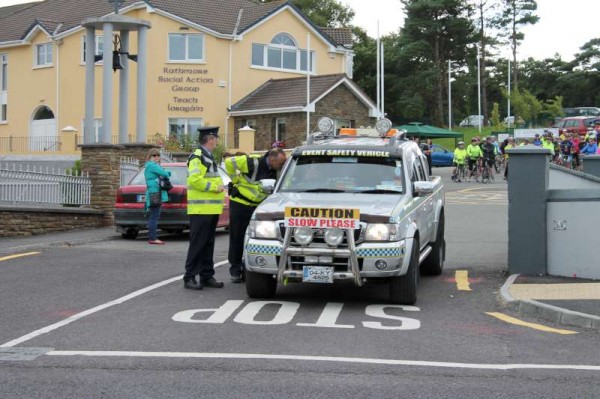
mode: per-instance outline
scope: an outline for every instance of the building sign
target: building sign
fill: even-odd
[[[198,68],[164,67],[157,79],[159,83],[168,85],[173,95],[167,104],[168,111],[172,112],[195,113],[204,111],[204,107],[199,104],[199,94],[203,85],[212,84],[215,79],[207,77],[208,69]]]

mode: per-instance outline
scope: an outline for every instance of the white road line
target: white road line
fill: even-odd
[[[289,355],[263,354],[223,353],[191,352],[149,352],[127,351],[50,351],[44,355],[55,356],[78,356],[101,357],[178,358],[199,358],[203,359],[270,360],[333,362],[363,364],[369,364],[449,368],[468,369],[493,370],[533,369],[546,370],[577,370],[600,371],[600,365],[572,365],[550,364],[488,364],[419,361],[388,359],[343,357],[317,356]]]
[[[0,348],[12,347],[67,325],[87,316],[116,305],[121,304],[131,299],[135,298],[153,290],[182,279],[184,275],[180,275],[152,285],[117,299],[84,311],[61,321],[40,329],[16,339],[0,345]],[[214,267],[216,268],[228,263],[228,261],[223,261],[216,263]]]

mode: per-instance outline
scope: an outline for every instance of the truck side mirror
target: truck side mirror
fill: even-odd
[[[274,191],[274,188],[276,180],[274,179],[264,179],[260,181],[261,188],[265,193],[270,194]]]
[[[432,182],[428,181],[417,181],[413,183],[413,189],[415,196],[419,196],[423,195],[432,194],[434,190],[434,185]]]

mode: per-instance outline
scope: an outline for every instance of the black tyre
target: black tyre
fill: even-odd
[[[129,228],[124,232],[122,234],[122,238],[127,239],[136,239],[138,235],[139,231],[138,229],[134,228]]]
[[[417,299],[417,287],[419,272],[419,244],[418,237],[414,239],[409,266],[407,272],[404,276],[392,277],[389,282],[389,292],[390,302],[394,304],[398,304],[413,305]]]
[[[442,212],[438,226],[435,243],[432,244],[432,251],[420,266],[420,272],[424,275],[441,275],[443,271],[443,265],[445,258],[445,252],[446,246],[444,234],[445,224],[445,220],[444,213]]]
[[[245,270],[244,275],[245,283],[247,294],[250,298],[270,298],[274,297],[276,292],[277,282],[273,275],[270,274],[256,273]]]

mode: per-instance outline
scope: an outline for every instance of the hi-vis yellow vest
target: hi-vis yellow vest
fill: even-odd
[[[218,172],[216,163],[211,159],[203,155],[201,149],[197,149],[190,157],[188,161],[187,196],[187,214],[198,214],[213,215],[222,213],[225,194],[224,191],[218,193],[218,187],[224,184]]]
[[[227,158],[225,162],[225,170],[232,179],[232,182],[239,192],[240,196],[231,195],[230,200],[246,205],[256,206],[266,198],[267,194],[262,191],[260,182],[256,181],[259,165],[260,155],[255,154],[247,156],[245,155]]]

